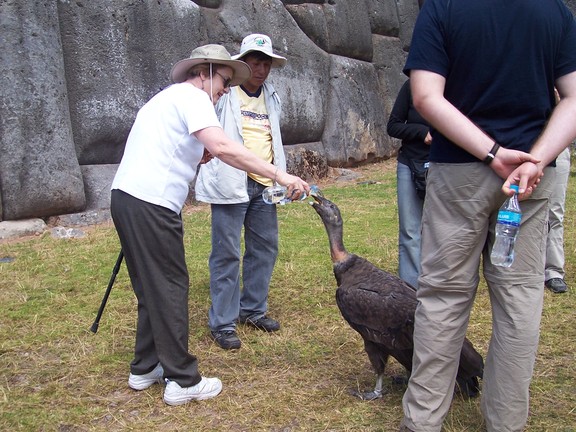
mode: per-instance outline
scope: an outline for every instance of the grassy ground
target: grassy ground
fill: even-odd
[[[97,334],[89,331],[107,285],[120,248],[112,224],[89,228],[86,238],[62,240],[47,235],[0,244],[0,256],[15,259],[0,266],[0,431],[125,431],[129,430],[258,431],[396,431],[402,417],[401,398],[405,387],[386,382],[390,393],[373,402],[364,402],[350,396],[351,389],[371,389],[375,381],[359,336],[345,324],[334,302],[335,285],[324,228],[314,210],[301,202],[279,208],[281,245],[270,293],[270,315],[282,321],[282,331],[269,335],[240,325],[241,351],[225,352],[212,343],[206,326],[209,303],[209,279],[207,263],[210,247],[209,210],[205,205],[187,209],[185,217],[188,262],[191,275],[190,304],[190,350],[199,357],[202,374],[221,377],[225,388],[217,399],[170,408],[162,402],[162,387],[157,385],[138,393],[126,387],[134,336],[136,305],[124,265],[120,270]],[[575,171],[572,167],[567,203],[565,242],[567,281],[572,288],[566,295],[545,294],[541,341],[533,380],[529,431],[574,431],[576,423],[576,380],[573,355],[576,343],[576,225]],[[341,208],[345,222],[345,244],[349,251],[363,256],[392,273],[397,271],[397,222],[394,161],[390,161],[354,170],[361,176],[353,181],[322,184],[324,194]],[[478,400],[455,399],[444,429],[448,432],[483,431]],[[468,335],[480,352],[485,354],[490,334],[490,310],[485,286],[480,288]],[[401,367],[392,361],[387,374],[391,377],[402,373]]]

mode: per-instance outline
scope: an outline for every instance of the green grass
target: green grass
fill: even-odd
[[[343,321],[334,301],[335,281],[332,272],[326,233],[318,215],[304,202],[280,207],[280,252],[270,291],[270,314],[282,322],[282,331],[269,335],[240,325],[238,331],[244,345],[240,351],[228,352],[217,348],[208,336],[209,280],[207,261],[210,250],[210,219],[208,206],[193,206],[185,211],[186,247],[191,278],[190,301],[190,350],[199,357],[201,373],[222,378],[224,390],[217,399],[170,408],[163,403],[160,385],[138,393],[127,388],[127,379],[134,340],[136,304],[124,265],[120,269],[97,334],[89,332],[120,250],[114,227],[110,223],[87,229],[87,236],[80,239],[54,239],[47,233],[39,237],[0,243],[0,257],[11,256],[15,261],[0,266],[0,431],[134,431],[177,430],[210,431],[396,431],[402,417],[401,398],[405,387],[385,381],[390,392],[378,401],[364,402],[350,396],[351,389],[372,389],[375,378],[363,349],[361,338]],[[546,292],[540,346],[531,389],[531,412],[528,431],[576,431],[576,383],[574,356],[576,341],[576,225],[575,173],[573,167],[568,193],[565,226],[566,273],[570,291],[562,296]],[[363,256],[394,274],[397,269],[397,217],[394,161],[390,161],[355,169],[362,176],[354,181],[321,183],[325,195],[340,207],[345,221],[344,243],[349,251]],[[445,425],[446,432],[483,431],[478,400],[455,399]],[[490,307],[484,284],[479,290],[468,335],[480,352],[485,354],[490,334]],[[392,360],[387,375],[400,375],[403,369]]]

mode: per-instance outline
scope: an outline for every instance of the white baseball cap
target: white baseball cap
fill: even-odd
[[[237,60],[254,51],[259,51],[272,58],[272,67],[283,67],[286,63],[287,59],[273,52],[271,40],[269,36],[262,34],[252,34],[245,37],[242,42],[239,54],[232,56],[232,60]]]

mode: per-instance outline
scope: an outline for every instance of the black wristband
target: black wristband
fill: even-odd
[[[487,155],[483,161],[484,164],[489,165],[494,159],[497,152],[500,147],[498,143],[495,142],[494,145]]]

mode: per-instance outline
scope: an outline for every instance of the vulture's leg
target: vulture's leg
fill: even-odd
[[[363,400],[373,400],[382,397],[383,391],[384,370],[388,360],[388,354],[384,352],[379,345],[368,340],[364,340],[365,350],[374,369],[377,375],[375,387],[373,391],[369,392],[363,392],[355,391],[353,394]]]
[[[355,396],[363,400],[374,400],[382,397],[383,391],[383,382],[384,374],[380,372],[377,376],[375,387],[373,391],[366,392],[354,391],[351,393]]]

